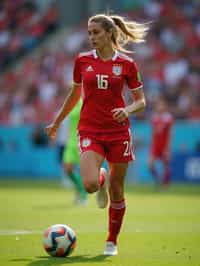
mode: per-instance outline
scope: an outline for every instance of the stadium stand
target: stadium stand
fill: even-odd
[[[199,55],[200,45],[200,5],[198,1],[189,1],[169,0],[164,1],[154,0],[135,10],[130,10],[124,15],[140,21],[151,22],[150,26],[151,30],[146,43],[130,47],[137,52],[133,55],[136,59],[142,72],[144,87],[148,104],[146,112],[137,119],[147,120],[151,112],[152,106],[159,96],[164,96],[168,102],[169,108],[177,119],[200,120],[200,74],[200,59]],[[0,124],[9,124],[39,123],[50,121],[55,112],[62,102],[71,81],[72,67],[74,56],[79,51],[88,49],[87,32],[81,27],[74,28],[55,45],[54,49],[48,48],[52,45],[51,41],[37,56],[26,57],[21,68],[17,70],[8,70],[2,77],[0,81]],[[7,6],[8,1],[2,1],[0,12],[0,49],[1,67],[10,58],[14,58],[23,51],[33,46],[36,40],[40,39],[43,33],[53,28],[58,22],[58,14],[51,6],[43,16],[39,15],[33,1],[28,5],[23,5],[25,1],[17,0],[18,5]],[[16,13],[16,8],[20,3],[21,9]],[[11,31],[11,25],[15,25],[14,30]]]
[[[8,0],[2,0],[0,4],[0,71],[2,71],[6,68],[13,62],[21,56],[27,54],[30,50],[39,45],[46,35],[52,32],[57,28],[58,24],[58,11],[56,8],[55,4],[49,5],[44,11],[40,8],[36,1],[32,0],[31,1],[21,0],[12,1]]]

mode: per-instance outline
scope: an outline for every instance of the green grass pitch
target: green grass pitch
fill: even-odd
[[[73,205],[73,190],[62,188],[60,184],[52,181],[5,181],[0,181],[0,265],[5,266],[52,266],[56,265],[61,266],[65,265],[82,266],[95,266],[99,265],[106,266],[194,266],[200,266],[200,186],[196,185],[191,186],[177,185],[173,185],[166,191],[157,191],[151,186],[132,186],[126,188],[127,210],[123,226],[119,240],[119,255],[114,257],[106,257],[102,255],[106,236],[107,226],[107,210],[101,210],[96,207],[94,195],[90,195],[87,206],[83,207]],[[76,249],[71,256],[64,258],[52,258],[43,250],[42,243],[42,234],[48,226],[57,223],[62,223],[67,224],[75,230],[78,240]]]

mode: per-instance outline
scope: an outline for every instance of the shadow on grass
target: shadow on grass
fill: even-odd
[[[100,262],[102,263],[104,261],[109,262],[109,257],[104,255],[91,256],[87,255],[78,255],[80,256],[62,257],[57,257],[41,256],[35,257],[37,258],[33,260],[31,259],[23,259],[25,258],[18,259],[14,259],[11,261],[20,262],[27,262],[27,266],[46,266],[59,265],[63,265],[73,263],[80,263],[80,264],[96,262]]]

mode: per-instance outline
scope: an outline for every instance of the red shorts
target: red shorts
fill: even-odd
[[[90,134],[80,133],[79,138],[79,146],[80,154],[84,153],[84,152],[92,150],[103,156],[108,162],[113,163],[122,163],[131,161],[135,159],[134,153],[133,150],[132,137],[129,131],[125,133],[127,134],[120,134],[119,138],[117,138],[115,134],[115,136],[113,136],[113,140],[109,137],[110,138],[106,138],[104,134],[104,136],[95,134]]]
[[[152,146],[154,147],[151,147],[151,156],[156,159],[167,160],[169,159],[169,150],[165,148],[156,147]]]

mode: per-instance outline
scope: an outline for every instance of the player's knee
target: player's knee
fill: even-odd
[[[71,176],[73,172],[72,169],[68,169],[64,172],[66,172],[66,174],[70,176],[70,174]]]
[[[114,181],[114,183],[113,181],[110,185],[110,192],[112,196],[113,199],[118,200],[122,198],[124,193],[123,184],[122,184],[119,182]]]
[[[73,166],[70,164],[64,164],[64,169],[66,174],[71,175],[73,172]]]
[[[98,189],[98,184],[97,183],[93,181],[85,180],[84,183],[85,190],[89,193],[93,193],[97,191]]]

